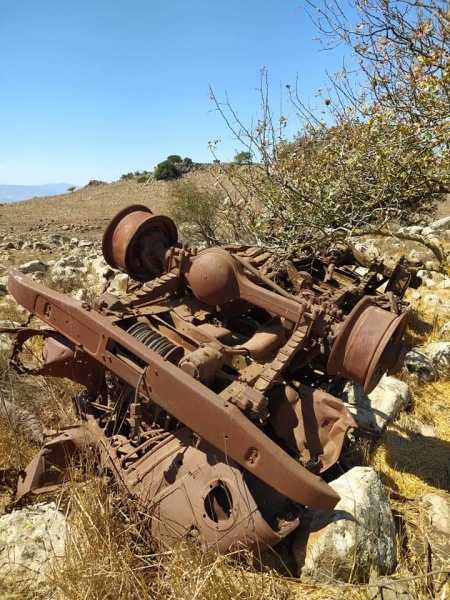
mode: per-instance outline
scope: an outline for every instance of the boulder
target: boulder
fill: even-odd
[[[368,429],[380,435],[387,423],[395,419],[401,411],[405,409],[410,402],[410,392],[407,384],[398,380],[394,377],[384,376],[379,383],[370,394],[366,394],[360,385],[348,382],[345,387],[341,397],[358,425],[364,429]]]
[[[312,509],[307,510],[294,543],[293,549],[300,576],[308,581],[324,583],[332,580],[367,582],[371,574],[388,575],[395,569],[397,559],[396,548],[396,534],[394,520],[383,485],[375,471],[368,467],[355,467],[331,483],[331,487],[340,495],[341,499],[332,514]]]
[[[42,502],[31,506],[22,508],[0,517],[0,588],[13,584],[17,591],[25,587],[32,588],[42,584],[50,572],[54,560],[64,556],[66,533],[66,518],[56,507],[55,502]]]
[[[423,352],[415,348],[414,348],[405,354],[404,365],[408,371],[422,381],[435,381],[438,375],[431,359]]]
[[[377,246],[377,240],[370,239],[366,239],[363,241],[356,241],[353,245],[356,250],[364,254],[365,257],[370,260],[374,260],[380,257],[380,252]]]
[[[424,354],[428,357],[440,376],[445,377],[450,374],[450,342],[437,342],[429,344],[424,350]]]
[[[449,321],[443,325],[437,334],[437,339],[440,341],[450,341],[450,321]]]

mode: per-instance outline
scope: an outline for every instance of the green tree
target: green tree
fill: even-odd
[[[154,174],[155,179],[160,180],[168,180],[177,178],[180,174],[179,170],[174,162],[166,160],[158,164],[155,169]]]
[[[448,159],[450,132],[448,109],[450,97],[450,12],[447,0],[426,0],[418,2],[411,0],[366,0],[362,2],[352,0],[340,2],[314,4],[314,0],[307,0],[315,9],[315,22],[321,34],[324,46],[347,45],[353,53],[353,57],[360,72],[363,92],[372,109],[392,110],[396,121],[416,124],[416,135],[426,138],[443,158]],[[345,76],[342,83],[337,85],[337,89],[342,92],[344,87],[355,98],[349,79]]]
[[[252,164],[252,152],[248,151],[241,151],[236,154],[234,158],[234,162],[241,165],[245,165]]]
[[[181,156],[177,155],[169,155],[166,160],[173,163],[181,163],[182,161],[182,160]]]
[[[76,190],[76,186],[71,186],[67,188],[68,193],[69,192],[73,192],[72,193]]]
[[[286,136],[287,119],[282,113],[276,117],[271,106],[267,73],[262,71],[260,94],[261,106],[253,127],[243,123],[229,101],[219,102],[211,89],[211,97],[235,136],[259,160],[245,168],[222,167],[222,173],[230,178],[236,193],[227,217],[247,224],[242,230],[256,241],[286,247],[300,238],[305,241],[347,237],[362,233],[385,233],[395,223],[410,223],[432,216],[434,205],[450,191],[449,155],[450,123],[448,108],[450,97],[450,14],[444,2],[434,0],[428,4],[385,0],[369,0],[355,5],[363,14],[359,23],[351,27],[344,2],[341,6],[337,4],[318,5],[319,25],[331,44],[341,43],[350,44],[359,60],[363,80],[360,86],[343,71],[334,77],[323,96],[324,105],[315,111],[304,104],[296,87],[287,86],[290,125],[296,127],[298,134],[291,139]],[[445,258],[433,249],[439,260]]]

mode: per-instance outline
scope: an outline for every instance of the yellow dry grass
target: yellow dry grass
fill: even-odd
[[[301,600],[339,600],[343,597],[353,600],[361,600],[366,597],[364,586],[311,586],[283,578],[268,569],[257,571],[252,565],[253,558],[249,552],[236,553],[225,556],[198,547],[186,541],[173,548],[156,552],[145,530],[146,523],[137,519],[130,520],[119,495],[111,490],[105,478],[96,477],[91,472],[87,482],[81,483],[73,478],[70,488],[65,490],[64,495],[70,517],[70,522],[65,561],[55,566],[49,587],[55,600],[115,600],[119,598],[129,600],[161,600],[169,598],[175,600],[195,599],[200,600],[247,600],[260,599]]]
[[[381,443],[370,458],[370,463],[398,493],[407,498],[415,498],[430,492],[445,494],[450,491],[450,378],[445,378],[435,382],[424,383],[404,374],[403,379],[408,383],[412,397],[412,404],[408,412],[403,412],[396,421],[387,428]],[[438,332],[449,319],[443,312],[427,306],[422,299],[414,300],[409,293],[412,309],[409,331],[410,341],[420,348],[436,341]],[[450,290],[439,290],[438,295],[444,305],[450,306]]]

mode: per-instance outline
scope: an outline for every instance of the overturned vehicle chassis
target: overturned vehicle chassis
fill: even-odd
[[[357,426],[342,401],[330,393],[346,378],[371,391],[384,373],[395,373],[402,367],[407,316],[402,298],[407,287],[418,283],[413,271],[402,261],[392,270],[380,262],[368,262],[354,251],[338,246],[316,250],[307,247],[295,258],[281,262],[264,249],[239,246],[196,251],[180,244],[175,224],[167,216],[153,215],[145,206],[133,205],[114,216],[103,236],[103,254],[110,266],[127,273],[134,282],[121,298],[106,291],[91,305],[53,291],[13,269],[9,276],[9,289],[15,300],[50,327],[45,329],[21,328],[5,330],[14,335],[10,361],[18,372],[69,378],[85,387],[74,401],[83,424],[68,429],[46,443],[21,476],[17,495],[46,491],[62,483],[69,459],[91,447],[101,464],[111,472],[139,509],[151,514],[150,533],[167,545],[186,535],[225,552],[238,547],[272,547],[298,526],[304,506],[332,511],[340,497],[320,476],[339,459],[348,429]],[[42,364],[38,367],[24,363],[22,349],[35,336],[43,338]]]

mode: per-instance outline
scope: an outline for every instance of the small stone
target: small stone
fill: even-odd
[[[47,265],[39,260],[35,260],[25,263],[19,267],[20,271],[25,274],[36,273],[45,273],[47,270]]]
[[[411,600],[407,581],[393,579],[386,577],[371,577],[367,591],[367,598],[370,600]]]
[[[421,299],[422,295],[419,291],[415,290],[411,290],[409,293],[411,299],[416,301]]]
[[[50,246],[42,242],[33,242],[32,246],[34,250],[50,250]]]
[[[438,306],[441,302],[438,296],[434,294],[425,294],[422,298],[424,304],[430,306],[430,307],[434,306]]]
[[[59,234],[51,234],[48,238],[49,243],[54,244],[62,244],[63,242],[62,236]]]
[[[428,226],[429,227],[424,227],[421,232],[422,235],[425,236],[435,235],[435,231],[432,227]]]
[[[421,234],[423,230],[423,227],[421,226],[409,226],[411,227],[406,227],[404,228],[404,232],[408,234],[417,235]]]
[[[429,227],[434,230],[437,231],[441,231],[445,232],[445,231],[450,229],[450,216],[448,216],[430,223]]]
[[[430,438],[435,438],[437,435],[436,430],[431,426],[422,422],[418,419],[414,418],[409,422],[409,428],[412,433],[421,435],[422,436]]]
[[[13,242],[7,242],[3,244],[1,244],[1,248],[5,250],[12,250],[17,248]]]

